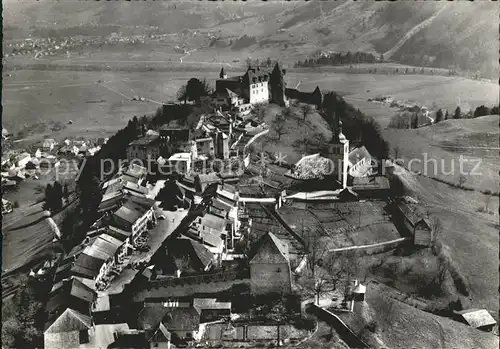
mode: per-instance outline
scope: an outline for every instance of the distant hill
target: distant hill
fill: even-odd
[[[241,47],[241,54],[253,53],[258,56],[260,51],[273,52],[292,61],[309,57],[323,51],[367,51],[401,63],[448,68],[455,66],[463,70],[481,71],[483,76],[497,77],[498,35],[499,7],[493,2],[370,2],[335,1],[287,2],[276,1],[260,2],[174,2],[84,2],[24,1],[4,0],[4,39],[11,39],[33,35],[47,36],[69,35],[108,35],[114,32],[121,32],[126,35],[150,33],[178,33],[197,30],[206,41],[205,47],[209,47],[209,32],[221,39],[227,40],[227,44],[217,45],[218,49],[234,50],[229,43],[245,35],[257,39],[251,47]]]

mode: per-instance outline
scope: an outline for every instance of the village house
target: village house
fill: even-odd
[[[192,153],[176,153],[171,156],[166,160],[162,158],[158,159],[159,169],[159,173],[170,175],[174,173],[184,174],[191,172],[192,160]]]
[[[76,279],[72,278],[64,281],[55,286],[49,295],[49,300],[46,306],[46,310],[48,314],[48,321],[45,327],[44,334],[44,348],[50,349],[71,348],[87,348],[93,335],[93,331],[90,310],[90,305],[94,300],[96,295],[91,289]]]
[[[266,233],[257,243],[256,251],[250,260],[250,267],[251,289],[253,294],[278,293],[283,294],[291,293],[292,288],[292,278],[288,250],[288,246],[271,233]]]
[[[47,152],[51,152],[54,148],[57,143],[54,139],[45,139],[42,144],[42,151]]]
[[[187,142],[191,140],[191,128],[183,122],[179,120],[172,120],[166,124],[161,127],[159,131],[160,135],[160,139],[162,143],[167,142],[174,143]]]
[[[31,155],[29,153],[25,152],[23,152],[15,157],[15,163],[16,167],[23,169],[26,165],[31,159]]]
[[[197,193],[201,194],[204,193],[207,188],[211,185],[213,185],[221,182],[221,180],[217,173],[213,172],[212,173],[204,174],[197,174],[194,178],[194,187]]]
[[[198,217],[191,225],[187,231],[182,234],[187,237],[203,244],[214,256],[218,263],[224,256],[226,252],[228,235],[227,228],[227,220],[207,212],[203,217]]]
[[[368,198],[373,199],[385,199],[389,198],[390,194],[390,185],[389,181],[386,177],[382,176],[372,176],[368,177],[354,177],[352,180],[352,190],[358,194],[360,199],[364,199]]]
[[[205,138],[201,138],[195,139],[196,146],[197,152],[197,158],[203,157],[206,159],[210,159],[214,158],[215,154],[214,145],[214,140],[210,137],[203,137]]]
[[[153,225],[156,221],[156,217],[154,213],[154,207],[155,201],[147,198],[141,199],[131,196],[130,196],[125,204],[124,204],[116,211],[112,214],[110,225],[125,231],[130,232],[133,237],[136,236],[147,229],[148,225]]]
[[[134,160],[141,161],[143,166],[149,162],[147,161],[155,161],[159,157],[160,153],[160,138],[157,136],[147,136],[131,142],[127,148],[127,159],[130,163]]]
[[[184,340],[199,340],[202,333],[200,330],[200,321],[201,311],[193,306],[185,307],[172,307],[167,303],[157,303],[155,304],[146,304],[139,314],[137,322],[139,329],[147,330],[152,329],[157,327],[159,323],[162,323],[171,334],[172,342],[177,343]]]
[[[163,349],[170,349],[170,344],[171,334],[161,322],[157,327],[158,328],[146,331],[136,330],[131,330],[116,332],[114,335],[114,341],[106,348],[119,348],[142,349],[156,348]]]
[[[215,257],[205,246],[200,243],[189,239],[181,238],[179,239],[172,239],[167,242],[166,247],[166,257],[164,261],[162,261],[163,273],[165,275],[174,275],[177,277],[184,273],[201,273],[209,271],[212,267]]]
[[[415,204],[403,198],[401,199],[397,199],[393,202],[394,212],[394,220],[397,225],[408,232],[413,239],[414,246],[428,247],[432,244],[433,234],[433,229],[432,224]]]

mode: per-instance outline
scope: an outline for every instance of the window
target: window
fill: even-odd
[[[89,343],[89,337],[88,330],[82,330],[80,331],[79,332],[79,343],[82,344]]]

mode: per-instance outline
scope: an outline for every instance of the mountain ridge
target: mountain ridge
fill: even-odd
[[[245,35],[255,39],[246,47],[238,47],[242,54],[262,51],[264,46],[280,55],[294,61],[310,57],[319,50],[343,52],[363,51],[381,55],[399,63],[446,68],[452,67],[472,71],[481,71],[485,77],[498,75],[498,27],[499,9],[494,3],[484,2],[451,3],[447,2],[355,2],[349,1],[271,2],[247,2],[243,4],[228,2],[195,2],[191,1],[154,3],[118,2],[95,3],[79,2],[66,3],[45,1],[33,2],[19,2],[6,0],[4,4],[4,34],[6,40],[29,35],[61,35],[69,28],[93,29],[96,35],[108,35],[119,28],[126,33],[147,34],[152,32],[173,34],[191,31],[203,36],[208,48],[210,34],[227,43],[218,45],[218,49],[230,48],[232,42]]]

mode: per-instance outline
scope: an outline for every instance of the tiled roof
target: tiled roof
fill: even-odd
[[[198,175],[198,176],[200,183],[212,183],[219,182],[220,180],[219,176],[214,172],[215,173],[203,174]]]
[[[89,246],[82,252],[93,257],[98,258],[102,260],[106,260],[114,255],[115,253],[122,244],[123,242],[111,236],[106,234],[102,234]]]
[[[165,315],[168,311],[168,308],[165,308],[161,303],[154,305],[148,305],[143,308],[140,312],[138,316],[137,324],[139,329],[147,330],[148,329],[153,329],[157,327],[162,320]]]
[[[142,215],[141,213],[124,205],[124,206],[120,207],[114,214],[114,216],[115,216],[131,224],[132,224],[138,220]]]
[[[201,217],[201,225],[215,230],[220,231],[224,230],[226,225],[226,220],[222,218],[209,213],[208,213]]]
[[[233,206],[217,198],[212,201],[212,206],[220,210],[228,212],[232,209]]]
[[[66,308],[70,308],[88,314],[91,302],[93,301],[96,295],[92,290],[76,278],[72,277],[71,279],[64,280],[55,285],[49,296],[46,306],[46,310],[48,314],[49,319],[52,320],[54,315],[60,315]]]

